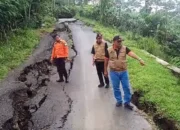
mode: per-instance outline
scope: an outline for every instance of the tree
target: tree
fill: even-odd
[[[43,13],[42,11],[46,11],[43,9],[47,7],[48,6],[41,6],[48,2],[49,2],[50,4],[51,0],[14,0],[1,0],[0,3],[0,39],[7,38],[7,34],[9,31],[13,31],[13,29],[14,29],[22,27],[32,26],[34,27],[39,26],[41,20],[40,15],[44,14]]]

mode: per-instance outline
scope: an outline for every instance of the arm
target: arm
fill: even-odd
[[[105,58],[104,63],[104,74],[107,78],[108,74],[108,69],[107,71],[109,59],[107,58]]]
[[[108,69],[109,57],[109,53],[107,48],[106,47],[105,54],[104,67],[104,76],[108,77]]]
[[[95,63],[95,50],[93,45],[91,53],[93,55],[92,60],[93,66]]]
[[[129,56],[139,61],[141,65],[145,65],[144,61],[135,54],[134,52],[130,51],[128,54]]]
[[[95,55],[93,53],[92,61],[94,67],[95,64]]]
[[[50,61],[51,61],[52,64],[54,56],[55,51],[55,47],[53,47],[51,57]]]
[[[105,54],[106,54],[108,50],[108,46],[106,42],[105,44]]]

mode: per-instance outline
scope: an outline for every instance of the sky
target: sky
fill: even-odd
[[[139,1],[141,3],[141,7],[137,8],[138,7],[134,8],[132,5],[132,9],[133,7],[135,11],[139,12],[142,7],[145,6],[145,0],[136,0]],[[154,11],[159,10],[163,8],[163,7],[155,5],[150,6],[152,7],[152,12],[156,12]],[[88,3],[92,5],[94,4],[98,4],[100,0],[92,0]],[[162,0],[166,2],[170,0]],[[127,2],[129,0],[123,0]],[[175,2],[176,0],[171,0]],[[179,2],[180,0],[178,0]],[[172,11],[173,11],[173,10],[172,9]]]

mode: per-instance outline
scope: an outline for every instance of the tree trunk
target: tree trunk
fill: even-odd
[[[28,18],[30,21],[31,17],[31,4],[30,4],[28,12]]]
[[[29,21],[31,18],[31,10],[33,2],[33,0],[31,0],[29,4],[28,17]]]

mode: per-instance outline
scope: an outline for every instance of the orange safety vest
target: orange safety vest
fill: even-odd
[[[52,60],[55,58],[67,58],[68,56],[69,51],[68,53],[68,47],[66,41],[62,40],[58,42],[55,42],[52,52],[51,59]]]

